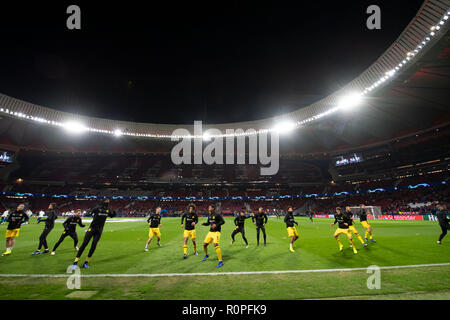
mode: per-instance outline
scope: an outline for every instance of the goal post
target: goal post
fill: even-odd
[[[375,219],[379,218],[377,217],[382,214],[381,207],[379,206],[365,206],[366,211],[368,215],[372,215]],[[357,207],[350,207],[352,214],[358,216],[361,209],[358,205]]]

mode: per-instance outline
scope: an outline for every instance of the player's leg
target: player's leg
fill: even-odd
[[[39,244],[37,252],[41,253],[40,252],[40,250],[42,247],[43,246],[45,250],[44,253],[48,253],[49,252],[48,247],[47,241],[46,239],[51,230],[52,229],[46,228],[45,227],[39,239]]]
[[[198,255],[197,251],[196,238],[193,238],[191,239],[193,244],[194,250],[194,255],[198,256],[196,255]]]
[[[290,237],[290,251],[293,252],[294,252],[293,245],[293,244],[295,240],[294,241],[295,236],[293,235],[291,236]]]
[[[183,253],[184,253],[183,258],[186,259],[187,257],[187,250],[188,246],[189,234],[188,232],[185,232],[184,238]]]
[[[217,266],[218,268],[223,266],[223,263],[221,250],[219,245],[220,243],[220,232],[216,232],[214,236],[215,236],[214,241],[214,246],[219,262]]]
[[[74,248],[77,252],[79,250],[77,246],[78,242],[78,236],[76,232],[75,232],[71,234],[70,235],[73,240],[74,244]]]
[[[89,252],[85,262],[83,266],[84,268],[88,268],[89,267],[88,264],[96,249],[98,243],[100,239],[102,234],[102,230],[98,230],[93,234],[93,238]]]
[[[217,267],[221,267],[223,264],[221,251],[220,247],[218,243],[214,243],[214,248],[216,252],[219,263],[217,266]]]
[[[145,247],[145,249],[148,249],[148,247],[151,242],[153,238],[154,237],[150,236],[147,241]]]
[[[449,227],[450,226],[440,225],[442,233],[441,231],[441,233],[439,237],[439,240],[436,242],[439,244],[441,244],[442,239],[445,237],[448,231],[447,231]]]
[[[367,227],[365,227],[365,231],[364,240],[367,241],[368,241],[369,233],[370,235],[369,228]]]
[[[58,241],[55,244],[52,250],[52,253],[50,254],[54,255],[56,250],[59,246],[64,240],[67,236],[67,233],[65,232],[63,232],[60,237]]]
[[[37,251],[38,253],[42,247],[44,243],[45,236],[46,230],[46,229],[45,227],[41,234],[39,238],[39,243]]]
[[[370,224],[366,221],[362,221],[361,223],[364,228],[366,229],[364,239],[365,241],[376,242],[373,238],[373,230]]]
[[[299,237],[298,232],[294,227],[294,242],[298,240]]]
[[[1,255],[7,255],[11,254],[15,243],[15,239],[18,235],[19,234],[19,230],[17,229],[13,230],[7,230],[6,237],[6,251]]]
[[[339,229],[338,228],[334,234],[334,237],[337,243],[338,243],[339,249],[341,251],[343,250],[343,246],[340,240],[339,239],[339,235],[343,232]]]
[[[193,244],[194,250],[194,255],[198,256],[197,250],[196,237],[196,233],[195,229],[190,232],[190,234],[191,240]]]
[[[238,232],[239,234],[239,229],[237,228],[235,228],[232,233],[231,236],[232,240],[231,242],[231,246],[235,241],[235,236]]]
[[[266,233],[264,225],[262,228],[261,226],[261,228],[263,235],[264,242],[264,246],[266,246]]]
[[[157,244],[160,248],[162,246],[160,242],[161,240],[161,234],[159,230],[158,230],[156,235],[157,239]]]
[[[363,245],[363,246],[367,246],[361,236],[358,232],[355,226],[353,226],[353,225],[349,227],[349,231],[354,234]]]
[[[208,243],[204,242],[206,243],[203,243],[203,247],[205,254],[204,258],[201,260],[204,261],[209,257],[208,252]]]
[[[86,233],[83,242],[78,251],[75,259],[73,265],[74,267],[74,269],[77,264],[83,252],[93,236],[93,230],[89,229]]]
[[[10,246],[9,248],[10,243],[10,239],[7,235],[6,240],[6,241],[5,245],[6,249],[4,253],[2,254],[6,254],[9,250]]]
[[[4,253],[2,254],[3,256],[6,255],[10,254],[12,249],[11,246],[11,237],[7,236],[6,239],[6,249]],[[8,232],[10,230],[7,230],[7,234]]]
[[[201,260],[204,261],[209,257],[208,250],[208,246],[213,240],[212,233],[210,232],[208,232],[207,236],[205,238],[203,245],[203,247],[205,254],[204,258]]]
[[[246,245],[246,248],[248,248],[248,242],[245,236],[245,231],[244,227],[241,231],[241,234],[244,241]]]
[[[147,251],[148,251],[148,247],[152,240],[154,235],[154,233],[151,227],[149,230],[149,234],[148,239],[145,246],[144,250]]]
[[[358,233],[353,234],[357,236],[358,240],[362,243],[363,247],[367,247],[367,245],[364,241],[359,233],[357,232]]]
[[[260,231],[260,227],[257,226],[256,228],[257,234],[257,246],[259,246]]]
[[[189,238],[185,236],[184,238],[183,251],[184,254],[183,257],[185,260],[187,257],[187,252],[188,244],[188,240]]]
[[[357,251],[357,250],[354,244],[354,242],[350,231],[348,231],[347,234],[347,236],[351,244],[351,246],[353,250],[353,251],[356,255]]]
[[[369,234],[369,240],[373,242],[375,242],[375,240],[373,238],[373,229],[371,226],[368,228]]]

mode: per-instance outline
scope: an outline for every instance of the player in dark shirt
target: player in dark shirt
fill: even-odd
[[[279,219],[280,219],[280,214],[279,210],[276,210],[275,213],[276,218]]]
[[[309,208],[308,213],[309,217],[311,222],[313,222],[313,218],[314,214],[311,208],[310,210]]]
[[[264,246],[266,246],[266,235],[265,226],[268,220],[268,218],[264,211],[262,207],[258,208],[258,212],[253,214],[252,219],[253,223],[256,225],[257,237],[257,246],[259,246],[260,231],[262,231],[264,240]]]
[[[9,212],[7,219],[8,224],[6,232],[6,251],[1,255],[4,256],[12,254],[12,249],[15,243],[15,238],[19,236],[20,228],[22,224],[25,220],[26,213],[24,211],[25,205],[22,203],[17,206],[15,210]]]
[[[293,207],[289,205],[287,213],[285,216],[284,221],[286,224],[286,226],[290,240],[290,250],[291,252],[295,252],[293,248],[293,243],[297,240],[299,236],[297,231],[294,225],[298,225],[294,218],[293,211]]]
[[[151,214],[147,220],[147,221],[149,225],[149,237],[146,243],[145,249],[143,250],[148,251],[148,247],[150,243],[155,235],[157,238],[157,244],[160,248],[162,245],[160,244],[161,236],[160,228],[161,224],[161,207],[158,206],[155,210],[155,213]]]
[[[221,214],[215,212],[215,205],[208,205],[208,213],[209,213],[207,222],[201,224],[205,226],[210,226],[210,229],[205,239],[203,244],[205,255],[202,261],[206,261],[209,256],[208,253],[208,244],[213,243],[219,262],[217,266],[218,268],[223,266],[222,256],[220,247],[219,247],[221,231],[221,227],[225,222]]]
[[[188,239],[191,238],[194,248],[194,255],[198,255],[197,251],[196,240],[196,233],[195,226],[198,222],[198,216],[196,212],[196,208],[194,204],[190,204],[188,207],[188,211],[183,214],[181,218],[181,228],[184,229],[184,241],[183,250],[184,254],[183,258],[186,259],[187,257]]]
[[[48,208],[47,216],[44,218],[38,218],[37,224],[38,223],[45,222],[45,225],[43,231],[40,236],[39,239],[39,243],[38,248],[34,253],[33,251],[32,255],[37,255],[43,253],[49,253],[49,251],[47,243],[47,237],[54,227],[55,221],[57,218],[57,214],[55,211],[56,207],[56,203],[50,203],[49,207]],[[42,247],[43,246],[45,250],[42,252],[40,251]]]
[[[330,226],[334,226],[337,222],[338,224],[338,228],[335,232],[334,237],[337,242],[339,246],[339,250],[343,252],[343,246],[338,237],[339,237],[340,234],[345,234],[348,238],[352,246],[353,251],[356,255],[357,251],[354,245],[351,233],[349,229],[349,219],[347,215],[343,214],[341,208],[337,206],[336,211],[334,224],[333,222]]]
[[[78,241],[78,237],[76,231],[76,225],[78,224],[79,226],[84,228],[85,226],[86,225],[82,224],[81,214],[81,210],[77,209],[74,214],[74,215],[68,218],[63,222],[63,226],[64,230],[56,244],[55,244],[53,249],[51,255],[55,255],[55,252],[58,247],[64,240],[67,236],[69,236],[73,239],[74,243],[74,248],[77,252],[78,250],[78,246],[77,248]]]
[[[441,228],[442,233],[441,233],[437,242],[439,244],[441,244],[443,239],[447,233],[447,232],[450,228],[450,223],[449,225],[450,220],[447,217],[447,213],[443,205],[438,205],[437,208],[438,209],[436,213],[439,224]]]
[[[106,219],[109,217],[113,217],[117,214],[114,211],[109,209],[109,199],[105,199],[97,206],[87,213],[87,216],[92,216],[93,219],[86,233],[82,244],[77,253],[75,260],[73,264],[73,268],[75,269],[82,254],[92,238],[92,243],[87,257],[83,265],[84,268],[89,268],[88,263],[92,256],[101,237]]]
[[[364,241],[354,225],[353,214],[351,210],[350,206],[346,206],[346,208],[344,214],[345,215],[347,216],[349,231],[355,235],[361,243],[362,243],[363,247],[367,247],[367,245]],[[352,243],[351,248],[353,245]]]
[[[238,215],[234,220],[234,223],[236,227],[233,231],[231,235],[232,238],[231,245],[235,242],[235,236],[237,233],[241,233],[243,239],[246,245],[246,248],[248,248],[248,242],[245,236],[245,220],[249,218],[251,218],[251,216],[247,216],[246,213],[245,209],[241,209],[241,210]]]

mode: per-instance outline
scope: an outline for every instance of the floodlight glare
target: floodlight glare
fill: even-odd
[[[123,134],[123,132],[121,130],[117,129],[114,131],[114,135],[117,136],[122,136]]]
[[[88,128],[84,125],[82,123],[71,121],[70,121],[63,124],[63,128],[69,132],[75,134],[83,133],[84,132],[88,130]]]
[[[273,130],[279,133],[286,133],[292,131],[295,127],[295,123],[294,123],[290,121],[282,121],[274,126]]]
[[[350,110],[356,107],[361,104],[362,101],[362,97],[360,93],[352,93],[345,96],[341,97],[338,103],[338,107],[345,110]]]

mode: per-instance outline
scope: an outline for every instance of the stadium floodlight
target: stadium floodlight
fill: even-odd
[[[119,129],[117,129],[114,131],[114,135],[117,136],[122,136],[123,134],[123,132]]]
[[[75,134],[79,134],[84,132],[88,130],[88,128],[83,124],[79,122],[71,121],[70,121],[63,124],[63,128],[69,132]]]
[[[279,123],[278,123],[274,126],[272,130],[282,134],[282,133],[286,133],[292,131],[295,127],[296,126],[294,122],[290,121],[283,121]]]
[[[340,108],[347,111],[353,109],[362,103],[362,95],[359,93],[354,92],[356,93],[350,93],[340,98],[338,104],[338,108]]]

